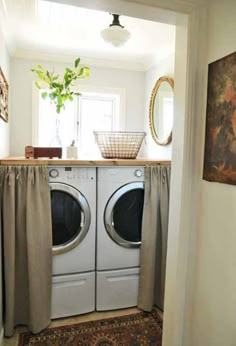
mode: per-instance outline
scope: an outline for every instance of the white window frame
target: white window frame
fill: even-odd
[[[125,131],[126,119],[126,88],[113,88],[102,86],[97,86],[87,85],[83,84],[73,89],[81,93],[88,93],[107,94],[116,95],[120,98],[119,111],[119,115],[115,117],[115,128],[120,131]],[[32,87],[32,145],[37,147],[39,138],[39,104],[40,90],[35,86],[35,82],[33,82]],[[77,124],[74,125],[77,126]]]
[[[108,94],[115,95],[119,96],[120,100],[119,109],[119,115],[115,117],[115,128],[120,131],[125,131],[126,125],[126,89],[124,88],[113,88],[104,86],[88,85],[83,84],[78,87],[78,91],[82,94],[88,92],[86,93],[103,94]]]

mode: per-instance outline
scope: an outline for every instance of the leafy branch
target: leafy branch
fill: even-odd
[[[71,90],[76,84],[75,82],[79,79],[83,79],[90,76],[90,68],[85,66],[81,67],[78,67],[80,62],[80,58],[77,58],[74,63],[74,69],[66,68],[62,80],[59,79],[59,75],[57,75],[53,72],[44,69],[41,65],[38,65],[34,68],[30,70],[37,74],[38,79],[35,83],[38,89],[43,89],[47,84],[48,88],[48,91],[43,91],[41,94],[42,98],[44,99],[48,98],[55,104],[57,113],[60,113],[61,109],[65,109],[65,102],[69,100],[72,101],[74,97],[81,95],[80,93],[75,91]]]

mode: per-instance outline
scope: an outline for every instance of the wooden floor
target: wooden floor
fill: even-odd
[[[82,315],[72,317],[63,319],[57,319],[52,321],[50,325],[50,327],[62,326],[65,325],[95,320],[125,315],[135,313],[140,311],[139,309],[135,308],[131,308],[127,309],[113,311],[103,312],[94,312]],[[17,346],[18,344],[18,338],[20,333],[23,332],[27,331],[27,328],[23,327],[17,327],[15,331],[14,336],[10,338],[4,338],[3,346]]]

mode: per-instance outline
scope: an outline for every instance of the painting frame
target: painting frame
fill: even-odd
[[[8,122],[9,115],[8,112],[8,105],[9,91],[9,87],[5,76],[1,67],[0,68],[0,118],[4,120],[6,122]]]
[[[206,119],[205,142],[205,147],[203,173],[203,179],[208,181],[236,185],[236,52],[234,52],[218,60],[213,62],[208,65],[208,76],[207,99]]]

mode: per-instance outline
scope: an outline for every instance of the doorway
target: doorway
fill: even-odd
[[[199,198],[200,156],[201,148],[200,144],[201,136],[200,124],[201,120],[201,113],[204,102],[203,88],[205,80],[203,65],[206,54],[206,36],[204,32],[206,23],[204,1],[196,2],[191,0],[174,2],[170,0],[167,5],[164,0],[141,0],[137,2],[131,1],[112,1],[100,0],[89,3],[85,0],[57,0],[57,2],[66,3],[93,9],[167,23],[176,24],[175,84],[175,114],[172,159],[172,171],[170,205],[166,284],[165,307],[163,338],[163,346],[181,346],[188,345],[188,322],[191,312],[191,302],[194,262],[194,255]]]

